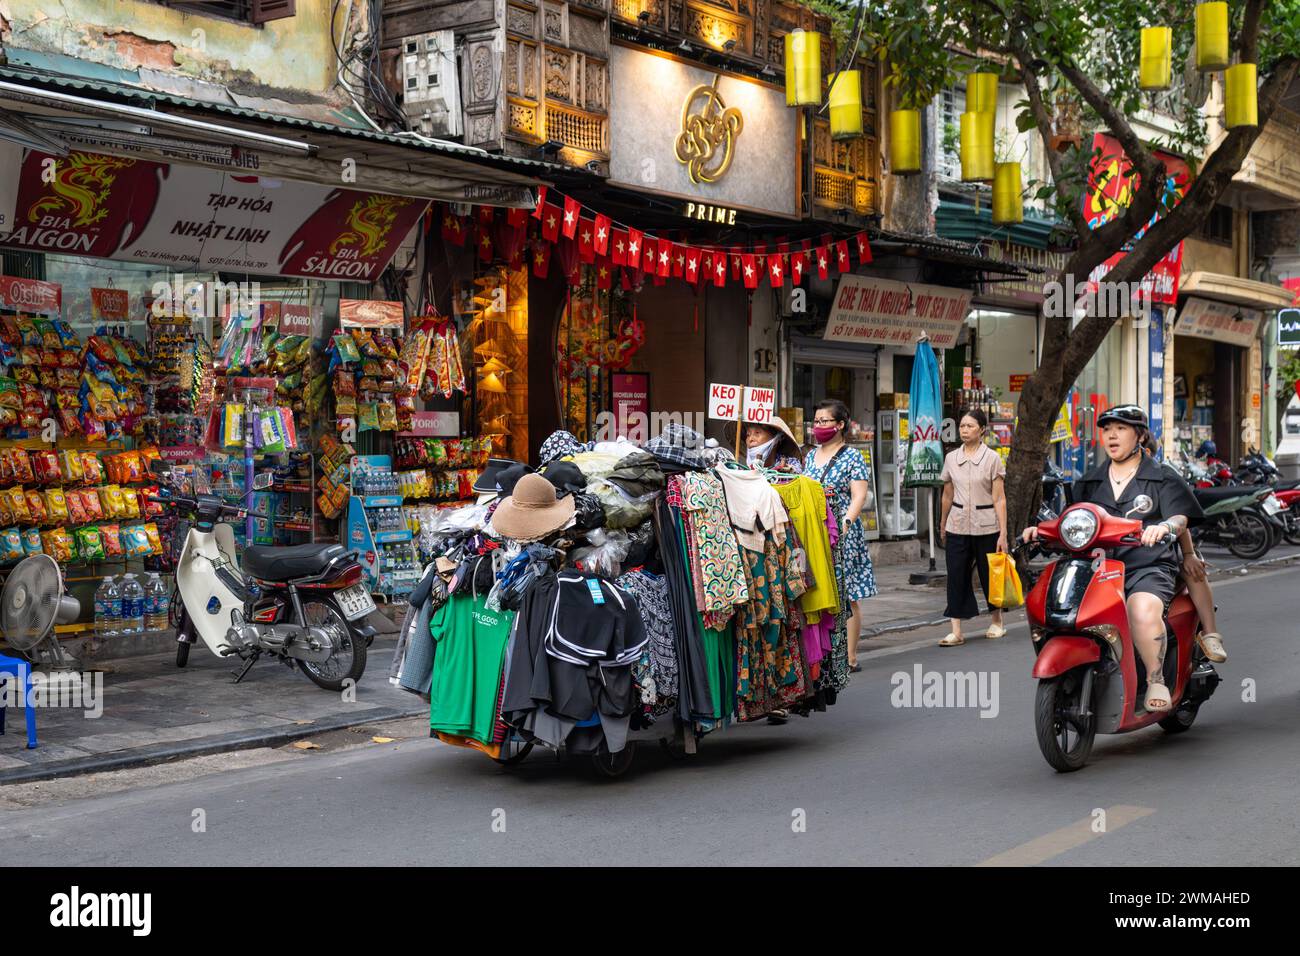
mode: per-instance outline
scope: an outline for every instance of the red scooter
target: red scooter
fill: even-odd
[[[1077,771],[1087,763],[1096,733],[1125,733],[1157,723],[1169,734],[1189,730],[1202,703],[1212,695],[1220,679],[1195,642],[1201,625],[1191,600],[1181,587],[1165,618],[1170,636],[1164,664],[1164,678],[1171,694],[1171,710],[1148,713],[1140,702],[1145,698],[1146,677],[1130,633],[1124,588],[1124,563],[1106,557],[1107,549],[1138,544],[1144,526],[1130,515],[1148,513],[1155,505],[1147,495],[1139,495],[1127,517],[1116,518],[1094,504],[1083,503],[1070,506],[1057,519],[1037,525],[1041,548],[1068,552],[1047,565],[1025,602],[1037,659],[1032,674],[1039,681],[1034,709],[1038,745],[1050,765],[1059,772]]]

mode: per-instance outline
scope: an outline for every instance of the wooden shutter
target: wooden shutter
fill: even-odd
[[[261,24],[269,21],[294,17],[296,13],[295,5],[296,0],[252,0],[250,21],[255,24]]]

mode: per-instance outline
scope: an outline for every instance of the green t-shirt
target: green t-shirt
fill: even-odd
[[[515,616],[515,611],[493,611],[485,609],[482,601],[467,595],[453,595],[432,616],[429,629],[436,644],[431,686],[431,728],[437,732],[467,737],[486,744],[491,742],[496,719],[504,656]]]

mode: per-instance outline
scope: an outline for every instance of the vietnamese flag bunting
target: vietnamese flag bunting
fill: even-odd
[[[658,240],[652,236],[642,236],[642,252],[640,265],[643,272],[650,274],[654,274],[657,269],[657,246]]]
[[[577,236],[580,260],[585,263],[590,264],[595,261],[596,253],[594,245],[595,226],[592,220],[583,218],[580,222],[577,232]]]
[[[744,254],[741,256],[743,281],[745,289],[753,289],[757,287],[759,279],[758,268],[755,255],[751,254]]]
[[[477,207],[478,222],[483,226],[490,228],[494,220],[495,208],[490,206],[483,206],[481,205]]]
[[[733,246],[730,250],[730,264],[731,276],[732,281],[741,279],[741,247],[737,246]]]
[[[674,253],[675,247],[668,239],[660,238],[658,245],[658,266],[656,272],[656,279],[666,279],[671,273],[674,262]]]
[[[835,251],[838,271],[841,273],[847,272],[851,270],[851,264],[848,244],[847,240],[841,240],[835,244]]]
[[[458,246],[465,246],[465,230],[461,218],[452,213],[449,205],[444,212],[442,223],[442,236],[444,240]]]
[[[541,230],[543,238],[552,243],[558,241],[562,214],[560,208],[554,205],[548,204],[545,208],[541,220]]]
[[[860,232],[854,237],[856,244],[859,264],[866,264],[872,262],[873,258],[866,232]]]
[[[721,251],[716,251],[714,255],[713,270],[714,285],[717,287],[725,287],[727,276],[727,254]]]
[[[484,262],[490,262],[493,257],[493,247],[489,232],[485,226],[480,225],[477,247],[480,260]]]
[[[531,217],[541,220],[542,216],[547,192],[547,186],[538,186],[538,194],[537,203]]]
[[[595,267],[597,283],[597,288],[603,290],[607,290],[612,288],[613,276],[614,267],[608,257],[599,257],[595,263]]]
[[[627,255],[628,235],[627,231],[615,228],[612,232],[612,263],[616,266],[624,266],[627,261]]]
[[[544,279],[548,276],[552,245],[547,242],[534,244],[532,255],[532,268],[534,276]]]
[[[826,246],[818,246],[814,251],[814,259],[817,269],[818,278],[824,280],[829,277],[828,267],[829,257],[829,253]]]
[[[670,273],[673,278],[682,279],[685,271],[686,251],[684,246],[675,243],[671,247],[671,268]]]
[[[785,279],[785,267],[784,265],[785,257],[778,253],[767,255],[767,265],[770,284],[774,288],[779,288],[783,287]]]
[[[700,270],[701,258],[703,254],[701,250],[688,247],[685,247],[685,260],[683,272],[683,276],[688,283],[694,284],[698,282]]]
[[[796,251],[791,253],[790,258],[790,267],[791,283],[796,286],[801,284],[807,270],[808,262],[806,251]]]
[[[566,196],[564,200],[564,209],[562,231],[565,238],[573,239],[579,223],[581,209],[581,205],[576,199]]]
[[[643,233],[635,228],[629,227],[627,233],[626,264],[634,269],[640,264],[641,250],[643,238]]]
[[[508,225],[514,228],[521,228],[525,226],[529,215],[528,211],[524,209],[514,208],[507,209],[506,218]]]

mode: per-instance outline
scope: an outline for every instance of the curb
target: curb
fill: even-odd
[[[316,720],[309,724],[288,724],[248,731],[237,731],[212,737],[185,741],[161,743],[131,750],[56,761],[29,767],[0,771],[0,786],[143,767],[194,757],[276,745],[319,734],[369,723],[420,716],[428,713],[426,705],[408,710],[391,707],[370,708],[362,712],[334,715]]]

